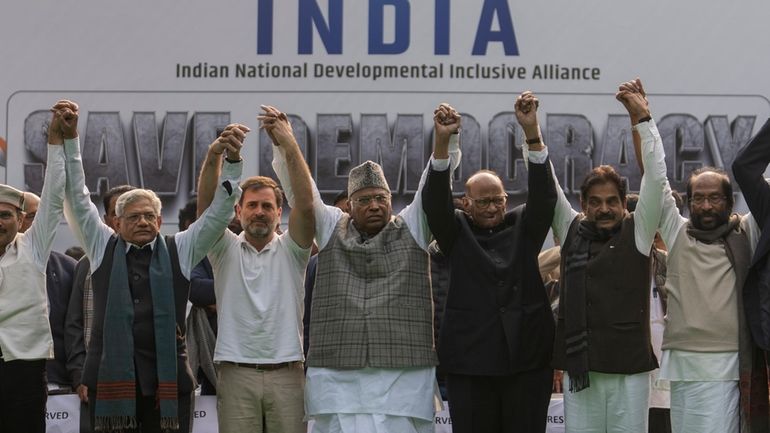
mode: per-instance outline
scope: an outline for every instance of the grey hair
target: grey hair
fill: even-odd
[[[130,204],[143,199],[149,200],[156,215],[161,215],[161,202],[157,195],[152,190],[146,189],[134,189],[120,195],[116,202],[115,209],[116,216],[120,217],[123,215],[125,207]]]

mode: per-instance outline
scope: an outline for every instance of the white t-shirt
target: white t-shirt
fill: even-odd
[[[303,249],[292,239],[288,232],[275,236],[260,252],[245,240],[244,232],[238,236],[226,229],[225,234],[209,252],[208,256],[214,272],[218,319],[218,333],[214,362],[225,361],[262,364],[303,360],[302,344],[304,301],[304,279],[306,267],[310,256],[310,248]]]

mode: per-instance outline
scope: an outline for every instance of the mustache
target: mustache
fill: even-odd
[[[614,220],[615,218],[615,214],[611,212],[607,213],[597,214],[595,218],[597,221],[610,220]]]
[[[703,215],[716,215],[720,213],[714,210],[701,210],[699,213]]]

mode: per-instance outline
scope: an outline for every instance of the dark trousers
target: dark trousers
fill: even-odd
[[[93,433],[92,418],[90,412],[90,406],[86,403],[81,401],[80,406],[80,433]]]
[[[207,396],[212,395],[216,396],[216,388],[214,384],[210,381],[204,372],[202,368],[199,367],[197,377],[198,381],[201,386],[201,395]]]
[[[155,396],[144,396],[137,394],[136,405],[137,419],[140,425],[139,433],[162,433],[160,425],[160,409],[156,407],[156,400]],[[187,433],[191,432],[192,425],[191,420],[193,399],[191,392],[186,394],[179,394],[177,402],[180,427],[178,432],[183,433]],[[95,427],[95,405],[92,403],[90,408],[91,425]],[[91,392],[89,388],[89,402],[97,402],[95,392]]]
[[[46,423],[45,414],[47,398],[46,360],[16,360],[6,362],[0,358],[0,433],[46,433]]]
[[[553,370],[548,367],[507,376],[476,376],[452,374],[447,375],[448,399],[453,433],[544,433],[546,428],[548,409],[550,403],[553,375]]]

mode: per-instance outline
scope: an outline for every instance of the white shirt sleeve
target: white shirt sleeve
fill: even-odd
[[[557,200],[554,211],[554,217],[551,225],[555,235],[561,244],[563,244],[569,229],[570,225],[578,214],[578,212],[573,209],[562,189],[558,181],[557,175],[551,163],[551,172],[553,173],[555,186],[557,194]],[[530,157],[531,162],[536,162],[531,155]],[[535,154],[541,152],[530,152],[530,155]]]
[[[32,259],[41,272],[45,272],[48,260],[56,234],[57,229],[61,221],[64,197],[65,173],[65,160],[63,146],[48,144],[47,159],[43,185],[38,210],[31,226],[23,235],[21,242],[31,246]]]
[[[548,148],[544,146],[543,150],[537,151],[527,150],[527,161],[534,163],[541,164],[545,163],[546,159],[548,156]]]
[[[331,236],[335,228],[337,223],[344,213],[341,209],[333,206],[328,206],[323,203],[315,182],[311,178],[311,183],[313,198],[313,206],[315,222],[315,237],[319,250],[324,248]],[[273,159],[272,164],[288,202],[289,206],[293,208],[295,199],[291,185],[287,164],[283,155],[276,146],[273,146]]]
[[[422,190],[425,184],[433,159],[432,157],[422,174],[419,183],[418,189],[411,203],[404,208],[398,215],[402,217],[414,239],[420,247],[426,250],[431,241],[432,235],[429,228],[426,215],[422,207]]]
[[[234,212],[233,208],[241,193],[239,182],[242,173],[243,161],[235,163],[225,162],[220,176],[218,180],[218,184],[211,204],[199,218],[184,231],[175,234],[175,240],[178,251],[180,270],[185,277],[189,279],[190,272],[206,255],[211,248],[223,235],[228,223],[232,220]]]
[[[666,179],[664,185],[662,195],[662,212],[658,228],[661,236],[669,252],[674,248],[674,243],[682,226],[687,223],[687,219],[681,216],[675,202],[668,179]]]
[[[431,167],[438,171],[444,171],[448,165],[451,170],[450,175],[450,179],[452,178],[454,171],[459,165],[462,155],[459,145],[459,134],[454,134],[450,136],[449,147],[449,160],[443,159],[437,160],[431,157],[422,174],[419,183],[417,191],[411,203],[404,208],[398,215],[404,220],[412,236],[420,247],[427,250],[432,238],[432,234],[429,228],[426,215],[422,206],[422,191],[426,182]]]
[[[84,249],[89,259],[92,272],[99,268],[107,244],[113,233],[112,229],[102,221],[98,210],[90,198],[90,192],[85,184],[85,177],[81,158],[79,138],[64,141],[66,179],[64,209],[64,215],[76,238]]]
[[[302,268],[306,268],[311,254],[312,244],[309,248],[304,248],[297,244],[292,237],[285,234],[281,236],[286,236],[285,238],[282,237],[281,241],[286,243],[286,248],[290,256],[293,261],[297,266]]]
[[[656,232],[661,218],[663,203],[663,194],[667,183],[665,157],[662,141],[654,120],[645,121],[634,126],[642,138],[641,148],[644,173],[642,177],[638,204],[634,213],[635,233],[635,241],[638,251],[644,255],[649,256]]]

